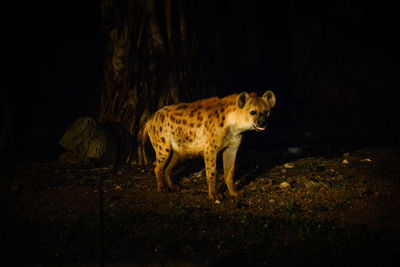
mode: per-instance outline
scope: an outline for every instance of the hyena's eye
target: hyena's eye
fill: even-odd
[[[249,113],[253,116],[257,113],[255,112],[257,111],[253,110]]]

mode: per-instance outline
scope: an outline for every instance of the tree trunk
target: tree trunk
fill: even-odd
[[[128,163],[136,161],[137,141],[137,135],[138,131],[151,114],[161,107],[169,104],[196,99],[204,96],[209,87],[197,46],[198,40],[186,20],[187,14],[190,10],[184,5],[191,4],[181,0],[168,0],[164,1],[150,0],[139,0],[135,1],[123,0],[102,0],[102,18],[106,41],[106,53],[104,70],[105,82],[101,102],[100,121],[111,124],[120,142],[119,151],[119,160]]]

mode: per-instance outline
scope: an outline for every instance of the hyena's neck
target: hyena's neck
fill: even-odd
[[[243,113],[236,103],[237,95],[237,94],[229,96],[225,98],[227,100],[223,99],[222,98],[225,109],[224,115],[226,119],[226,126],[229,130],[231,135],[234,136],[238,135],[244,132],[245,131],[249,130],[247,123],[241,123],[245,121],[243,117]]]

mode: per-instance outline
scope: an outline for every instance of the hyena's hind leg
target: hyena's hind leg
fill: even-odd
[[[166,183],[165,174],[165,167],[169,159],[170,155],[170,149],[165,149],[163,150],[159,148],[157,148],[156,150],[155,148],[156,156],[156,161],[155,174],[157,182],[157,192],[164,193],[168,192],[168,188]],[[170,180],[169,177],[168,180]]]
[[[165,177],[167,184],[168,188],[175,191],[179,190],[179,186],[174,185],[170,177],[172,169],[174,168],[179,161],[180,157],[178,153],[175,151],[176,152],[172,152],[172,156],[165,171]]]

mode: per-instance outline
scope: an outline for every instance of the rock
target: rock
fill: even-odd
[[[113,133],[105,127],[92,118],[88,117],[79,118],[69,126],[59,142],[59,144],[67,150],[84,157],[96,160],[97,162],[105,165],[115,163],[117,158],[117,143]]]
[[[292,163],[285,163],[284,166],[286,169],[290,169],[295,167],[296,166]]]
[[[278,186],[282,189],[289,187],[290,187],[290,184],[287,182],[283,182]]]
[[[122,189],[123,188],[119,185],[116,185],[115,188],[116,191],[121,191]]]

